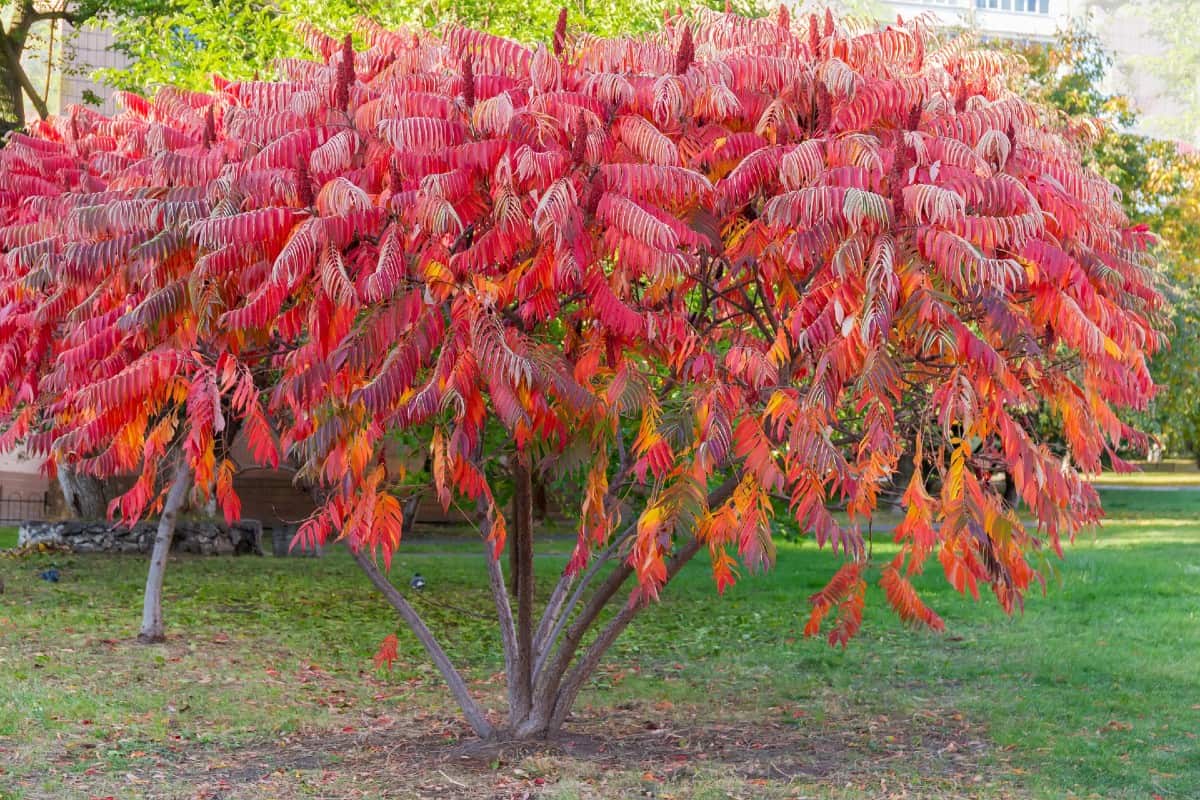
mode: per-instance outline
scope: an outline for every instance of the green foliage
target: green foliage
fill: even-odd
[[[1030,65],[1029,78],[1040,98],[1060,111],[1066,124],[1082,125],[1090,117],[1102,123],[1092,144],[1090,158],[1093,167],[1121,190],[1124,208],[1132,221],[1148,226],[1160,238],[1159,259],[1165,279],[1165,292],[1172,305],[1174,327],[1170,348],[1156,356],[1151,366],[1156,381],[1162,388],[1151,411],[1137,416],[1138,427],[1158,433],[1168,453],[1187,455],[1200,461],[1200,322],[1200,158],[1171,141],[1153,139],[1127,132],[1138,118],[1129,98],[1107,92],[1102,84],[1114,61],[1097,36],[1081,24],[1062,32],[1054,47],[1035,45],[1019,51]],[[1056,424],[1044,411],[1041,415],[1042,428]],[[1194,31],[1181,35],[1195,37]]]
[[[435,0],[399,5],[369,0],[177,0],[168,4],[146,4],[146,14],[115,14],[110,17],[118,49],[133,61],[127,69],[99,71],[99,78],[120,89],[143,92],[165,84],[200,90],[210,88],[213,73],[234,79],[273,75],[272,62],[279,57],[310,56],[296,27],[302,22],[329,33],[341,35],[353,29],[355,17],[367,17],[390,26],[405,24],[429,27],[452,21],[525,42],[550,41],[562,3],[557,0],[470,0],[458,3]],[[661,24],[663,4],[646,0],[620,0],[592,4],[579,0],[567,3],[570,28],[604,36],[647,32]],[[743,14],[763,13],[759,0],[737,0],[733,8]],[[723,8],[723,0],[705,0],[701,5]]]
[[[232,79],[250,78],[257,72],[270,72],[274,58],[310,55],[296,31],[297,23],[304,21],[328,31],[344,31],[355,16],[376,10],[371,0],[286,0],[277,4],[260,0],[178,0],[144,16],[129,15],[113,18],[109,24],[116,38],[115,48],[132,60],[128,68],[101,70],[97,76],[114,87],[142,93],[164,84],[197,90],[211,89],[211,77],[215,72]]]

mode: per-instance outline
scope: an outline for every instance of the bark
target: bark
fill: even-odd
[[[911,481],[916,469],[912,448],[910,447],[903,452],[898,461],[896,469],[892,476],[888,486],[887,495],[893,510],[902,510],[902,498]]]
[[[489,577],[489,582],[497,615],[505,664],[506,683],[509,688],[509,704],[513,702],[512,691],[516,684],[516,639],[514,619],[501,565],[496,553],[488,539],[490,532],[490,523],[487,517],[488,502],[481,496],[477,505],[477,514],[486,552],[485,556]]]
[[[529,454],[519,453],[515,456],[513,468],[514,492],[514,525],[512,546],[517,558],[515,581],[517,604],[516,637],[516,687],[510,690],[513,700],[509,716],[514,720],[524,720],[529,714],[532,704],[534,651],[533,644],[535,579],[533,553],[533,502],[532,479]]]
[[[58,481],[62,491],[67,508],[80,520],[104,520],[107,515],[107,501],[104,483],[96,477],[78,472],[66,466],[58,468]]]
[[[165,639],[162,609],[162,593],[165,569],[179,513],[183,506],[192,482],[192,469],[181,456],[159,520],[145,590],[142,623],[138,640],[146,644],[160,642]]]
[[[28,97],[40,117],[44,119],[50,115],[44,99],[34,86],[23,66],[21,60],[31,25],[39,18],[50,18],[39,16],[34,9],[32,0],[22,0],[16,7],[7,30],[0,30],[0,58],[4,66],[4,80],[5,100],[14,121],[18,127],[24,127],[26,121],[24,111],[24,97]]]
[[[493,729],[475,700],[470,694],[467,685],[429,629],[416,611],[378,568],[366,552],[351,550],[353,557],[371,581],[381,592],[390,605],[395,609],[421,643],[443,677],[475,733],[482,738],[492,737]]]
[[[1018,501],[1017,489],[1016,489],[1014,476],[1011,471],[1004,471],[1004,488],[1003,501],[1008,508],[1015,508]]]
[[[614,539],[608,547],[593,559],[588,569],[577,583],[564,573],[548,606],[535,640],[535,679],[540,675],[551,652],[568,623],[583,594],[602,568],[606,564],[619,552],[622,547],[636,532],[636,525],[632,525]],[[567,594],[573,584],[574,588],[567,600]]]
[[[570,665],[584,636],[634,570],[626,562],[617,565],[595,592],[580,614],[568,627],[558,648],[539,673],[534,685],[533,695],[535,702],[534,716],[546,718],[547,723],[563,676]]]
[[[557,694],[547,728],[547,735],[554,735],[565,721],[583,685],[595,670],[603,656],[633,619],[646,606],[645,602],[631,601],[613,618],[562,681],[561,688]],[[666,583],[670,582],[702,548],[702,541],[694,538],[681,548],[668,564]]]
[[[533,691],[533,705],[524,722],[513,731],[520,738],[546,738],[556,734],[567,716],[582,685],[594,671],[603,655],[643,606],[631,604],[622,609],[601,633],[575,665],[571,666],[582,640],[634,571],[627,562],[621,562],[598,588],[580,614],[569,626],[558,649],[537,675]],[[701,548],[699,540],[693,539],[684,545],[668,564],[668,583]],[[729,498],[740,480],[740,474],[735,473],[709,495],[708,504],[710,508],[720,505]]]

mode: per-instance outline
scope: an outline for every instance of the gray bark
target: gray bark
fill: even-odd
[[[516,637],[514,620],[501,564],[491,543],[487,541],[490,530],[490,523],[486,516],[487,502],[481,497],[478,506],[481,532],[486,550],[485,558],[488,570],[490,587],[497,614],[505,663],[506,683],[509,689],[510,708],[513,702],[512,692],[517,684],[516,671]]]
[[[25,126],[24,100],[27,95],[41,119],[50,115],[44,99],[36,89],[21,63],[21,57],[24,51],[30,27],[38,17],[32,0],[23,0],[16,4],[13,15],[6,31],[0,25],[0,62],[3,81],[5,111],[11,118],[17,128]]]
[[[644,603],[631,602],[626,604],[601,632],[562,681],[561,686],[554,700],[554,707],[547,726],[548,733],[553,734],[561,728],[587,678],[594,672],[603,656],[633,619],[644,607]],[[692,539],[681,548],[668,564],[667,583],[671,581],[686,564],[701,550],[702,544],[699,539]]]
[[[513,550],[517,556],[515,581],[517,600],[516,645],[516,687],[509,689],[513,700],[510,712],[512,720],[522,720],[529,714],[532,704],[534,654],[533,649],[534,560],[533,555],[533,502],[532,479],[529,456],[524,452],[515,456],[513,469],[514,489],[514,523]]]
[[[192,483],[192,470],[181,455],[158,525],[145,589],[142,622],[138,640],[143,643],[155,643],[165,640],[162,606],[162,592],[166,565],[179,513],[183,506]]]
[[[582,640],[634,571],[626,561],[618,564],[598,588],[580,613],[568,627],[558,648],[537,673],[532,694],[533,705],[525,720],[514,732],[518,738],[549,737],[556,734],[565,720],[581,687],[594,671],[603,655],[643,606],[630,604],[620,611],[576,663],[571,667]],[[699,540],[694,538],[683,545],[668,565],[667,582],[671,580],[701,548]],[[709,494],[708,503],[710,508],[725,502],[731,495],[740,480],[740,474],[735,473]]]
[[[484,739],[492,735],[493,729],[477,703],[471,695],[465,682],[418,613],[375,564],[368,553],[351,549],[352,555],[363,571],[414,633],[441,674],[475,733]]]
[[[67,507],[80,521],[104,520],[107,515],[107,501],[104,483],[96,477],[78,472],[64,464],[58,470],[58,480]]]

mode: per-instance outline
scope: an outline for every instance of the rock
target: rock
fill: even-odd
[[[157,522],[141,522],[132,528],[101,522],[66,521],[62,522],[25,522],[18,529],[18,546],[43,543],[68,546],[73,552],[150,553],[157,530]],[[230,526],[208,520],[182,520],[177,527],[172,548],[176,552],[206,555],[261,554],[262,524],[256,520],[242,520]]]

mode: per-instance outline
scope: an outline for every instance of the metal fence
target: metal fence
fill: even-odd
[[[17,495],[12,497],[0,495],[0,526],[11,525],[16,525],[28,520],[45,520],[48,512],[48,494],[24,496]]]

